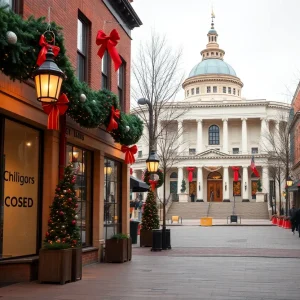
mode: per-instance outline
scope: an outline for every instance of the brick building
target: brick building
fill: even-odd
[[[37,102],[35,88],[33,82],[20,82],[11,80],[0,72],[0,138],[1,172],[5,174],[1,180],[0,217],[0,281],[23,281],[34,279],[38,253],[47,228],[50,206],[53,200],[55,189],[59,179],[60,135],[59,131],[47,130],[47,115],[43,112],[41,104]],[[26,19],[32,15],[36,18],[48,16],[48,9],[50,5],[50,19],[62,28],[67,55],[79,80],[86,82],[91,89],[98,90],[105,88],[111,91],[119,97],[121,110],[129,113],[130,100],[131,31],[142,24],[132,7],[129,0],[105,0],[93,1],[75,0],[71,1],[39,0],[0,0],[0,5],[9,4],[11,9]],[[129,167],[124,162],[124,155],[119,144],[102,128],[86,129],[67,116],[66,123],[66,146],[64,150],[66,163],[72,161],[78,165],[80,183],[76,183],[76,193],[79,199],[78,224],[80,229],[83,246],[83,265],[101,260],[105,239],[118,232],[129,233]],[[117,49],[123,62],[116,73],[109,55],[105,54],[102,60],[96,55],[99,48],[95,43],[97,32],[101,29],[108,35],[115,28],[121,37]],[[16,206],[12,199],[21,196],[30,198],[31,205],[27,204],[26,208]],[[34,178],[33,184],[21,184],[21,176],[26,183],[26,178]],[[105,175],[105,170],[108,163],[113,168],[110,176]]]

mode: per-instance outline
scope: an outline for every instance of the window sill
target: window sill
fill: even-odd
[[[84,247],[86,248],[82,248],[82,252],[85,253],[89,252],[98,251],[99,248],[97,247]]]

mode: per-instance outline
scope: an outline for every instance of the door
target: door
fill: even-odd
[[[193,182],[189,182],[189,193],[191,201],[192,202],[196,201],[196,181],[191,181]]]
[[[219,181],[213,180],[208,180],[207,189],[207,201],[210,202],[210,201],[217,202],[222,202],[223,198],[222,193],[222,180],[217,180]]]
[[[177,190],[178,186],[178,182],[176,181],[170,181],[170,194],[172,194],[172,201],[177,201],[178,199],[177,191],[179,190]]]

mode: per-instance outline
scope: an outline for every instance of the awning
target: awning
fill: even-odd
[[[149,191],[149,185],[148,185],[144,182],[132,176],[130,176],[130,190],[133,192],[145,192]]]
[[[300,180],[297,181],[290,187],[288,189],[289,192],[295,192],[300,191]]]

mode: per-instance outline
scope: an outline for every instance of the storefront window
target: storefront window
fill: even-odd
[[[121,163],[105,158],[104,177],[104,238],[109,239],[113,234],[121,232],[121,186],[120,181]]]
[[[1,143],[1,187],[0,210],[0,259],[21,256],[37,254],[38,224],[39,188],[39,180],[40,138],[40,132],[19,123],[7,119],[0,124],[2,128],[0,137]]]
[[[77,172],[75,187],[76,195],[78,199],[78,204],[77,217],[78,215],[77,223],[80,229],[81,239],[83,246],[92,246],[92,192],[91,188],[92,186],[91,167],[92,153],[84,149],[71,145],[67,145],[67,163],[72,162],[74,167],[74,172]]]

